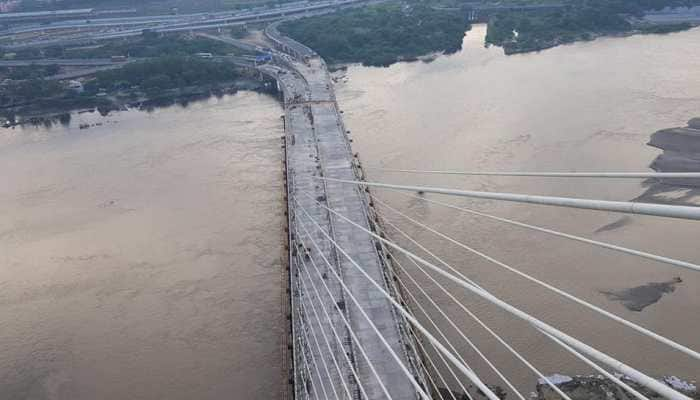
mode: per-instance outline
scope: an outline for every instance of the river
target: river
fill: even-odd
[[[668,35],[609,38],[563,46],[538,53],[504,56],[500,48],[484,48],[485,27],[479,24],[465,36],[463,51],[429,62],[398,63],[388,68],[353,66],[338,75],[337,96],[353,140],[353,147],[366,167],[492,171],[645,171],[660,151],[645,145],[657,129],[684,126],[691,117],[700,116],[700,52],[689,50],[700,48],[700,29]],[[510,265],[697,350],[700,346],[700,274],[469,216],[375,188],[375,194],[401,210]],[[691,380],[700,377],[700,363],[616,324],[443,241],[386,211],[385,216],[493,293],[622,360],[654,375],[674,374]],[[427,197],[571,233],[699,263],[700,225],[696,222],[637,216],[625,217],[609,213],[446,198],[435,194]],[[370,180],[468,189],[632,201],[647,190],[641,181],[409,175],[366,169]],[[478,298],[466,294],[459,297],[545,373],[590,373],[589,369],[524,324]],[[525,394],[533,390],[536,377],[453,305],[446,309],[485,352]],[[675,290],[641,312],[631,311],[600,293],[671,280],[678,275],[683,281]],[[500,382],[443,319],[438,323],[471,363],[490,382]],[[447,306],[450,301],[432,284],[424,283],[430,295]],[[410,243],[394,233],[392,238],[411,248]],[[675,191],[665,196],[678,196],[684,191]]]
[[[273,97],[242,91],[235,95],[147,112],[135,110],[119,112],[103,117],[96,113],[73,114],[69,123],[48,128],[26,126],[0,131],[0,399],[52,400],[255,399],[277,399],[283,386],[281,340],[284,331],[281,311],[283,287],[284,204],[282,199],[281,106]]]
[[[58,400],[276,398],[283,385],[281,342],[283,327],[281,311],[284,250],[280,105],[269,96],[245,92],[148,112],[133,110],[102,117],[94,113],[75,114],[65,125],[0,129],[0,398]],[[535,54],[504,56],[499,48],[483,48],[484,26],[476,26],[465,38],[463,51],[428,63],[400,63],[387,68],[350,67],[339,82],[337,95],[355,146],[366,166],[478,170],[644,171],[659,152],[645,144],[656,129],[678,126],[700,113],[700,43],[700,30],[667,35],[604,39],[564,46]],[[376,190],[382,199],[493,256],[609,310],[696,349],[700,348],[700,275],[683,270],[489,222]],[[700,376],[697,362],[642,337],[391,217],[393,221],[494,293],[595,346],[655,375],[673,374],[690,379]],[[699,263],[697,245],[698,223],[637,216],[621,220],[614,214],[499,203],[448,199],[487,212]],[[619,181],[411,176],[367,170],[373,180],[538,194],[629,200],[645,193],[640,181]],[[459,296],[545,373],[585,373],[589,370],[520,322],[471,295]],[[446,309],[485,352],[526,393],[534,388],[535,378],[453,306]],[[670,280],[682,277],[675,290],[641,312],[630,311],[599,293]],[[445,332],[489,383],[499,382],[453,332]],[[433,287],[425,286],[445,306],[450,302]]]

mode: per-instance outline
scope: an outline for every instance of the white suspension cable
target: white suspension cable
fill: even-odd
[[[472,371],[462,363],[451,353],[401,305],[360,267],[353,258],[326,233],[316,221],[299,202],[295,197],[296,203],[306,216],[326,238],[361,274],[365,276],[370,283],[381,292],[384,297],[410,322],[430,341],[466,376],[491,400],[500,400],[489,387],[484,384],[473,371]],[[312,200],[327,210],[332,210],[322,204],[311,197]],[[417,389],[421,386],[416,383]]]
[[[324,396],[324,400],[329,400],[328,394],[326,390],[326,386],[323,382],[319,368],[315,357],[312,350],[309,345],[308,334],[308,327],[304,319],[303,309],[300,304],[300,311],[302,316],[301,320],[302,328],[304,335],[306,346],[308,348],[308,352],[311,357],[311,360],[317,376],[318,382],[321,387]],[[314,385],[312,379],[312,387]],[[318,395],[318,393],[315,394]]]
[[[517,358],[565,400],[572,400],[565,393],[548,378],[496,333],[453,295],[412,258],[407,257],[414,265],[418,269],[459,307],[469,316],[473,319],[498,341]],[[399,228],[392,224],[393,228],[422,250],[472,285],[477,288],[483,290],[480,286],[437,256]],[[507,385],[510,383],[498,370],[493,367],[496,372],[499,376]],[[468,339],[457,327],[453,326],[466,342]],[[405,274],[413,281],[416,282],[408,270],[404,269]],[[489,360],[484,358],[486,362],[492,365]],[[391,224],[391,223],[384,218],[384,222]],[[513,390],[512,384],[508,386]],[[520,393],[516,389],[515,393]]]
[[[327,377],[330,386],[336,400],[341,400],[337,393],[335,389],[334,380],[331,374],[327,364],[316,334],[316,330],[310,329],[312,338],[314,343],[317,350]],[[305,316],[306,314],[306,307],[304,306],[303,301],[300,301],[300,306]],[[333,353],[331,350],[331,356]],[[340,371],[339,367],[338,369],[339,373]]]
[[[430,279],[459,306],[471,316],[498,340],[520,359],[524,362],[526,366],[535,372],[538,376],[541,379],[564,399],[569,399],[568,395],[564,394],[559,387],[552,383],[550,379],[544,375],[527,361],[506,343],[502,339],[471,312],[467,309],[438,282],[431,276],[414,260],[410,258],[408,259]],[[384,222],[393,226],[396,230],[404,235],[411,241],[420,247],[424,251],[440,262],[444,264],[446,263],[433,254],[419,243],[385,219]],[[567,351],[571,352],[580,359],[597,369],[600,367],[579,353],[560,341],[555,342],[564,347]],[[410,272],[404,269],[404,273],[411,278]],[[629,387],[623,383],[623,388]],[[473,281],[469,281],[473,284]],[[417,287],[420,288],[416,283]],[[607,371],[603,370],[608,374]]]
[[[571,294],[523,272],[467,245],[425,224],[390,206],[381,200],[374,198],[374,200],[389,210],[401,216],[416,225],[496,265],[516,274],[521,277],[539,285],[557,294],[630,328],[644,335],[669,346],[695,359],[700,360],[700,353],[693,350],[674,341],[616,315]]]
[[[639,393],[620,380],[616,377],[570,347],[547,333],[539,330],[544,334],[578,358],[611,379],[615,383],[619,382],[620,386],[629,391],[636,396]],[[488,327],[484,325],[482,321],[475,316],[467,309],[465,309],[469,315],[473,317],[476,321],[486,328],[488,332],[508,348],[532,370],[538,375],[538,377],[565,399],[569,399],[568,395],[565,395],[558,386],[551,382],[551,380],[536,369],[530,363],[525,360]],[[409,258],[416,267],[441,288],[443,292],[450,296],[453,301],[461,307],[465,307],[455,298],[440,284],[436,281],[418,264],[414,260]],[[411,278],[409,271],[403,269],[404,273]],[[650,400],[643,396],[638,400]],[[435,258],[442,263],[442,260],[431,254]],[[408,237],[411,241],[413,238]],[[388,221],[383,221],[392,224]],[[394,226],[399,232],[399,229]]]
[[[483,289],[478,288],[464,280],[444,270],[403,248],[377,235],[334,210],[322,204],[306,193],[303,193],[323,208],[400,252],[412,258],[434,271],[473,293],[487,300],[514,315],[551,334],[578,350],[630,377],[633,380],[671,400],[691,400],[689,397],[625,364],[565,333],[502,300]]]
[[[449,388],[444,378],[437,368],[434,362],[417,336],[417,335],[411,326],[409,325],[409,329],[413,334],[416,338],[416,342],[424,356],[428,361],[432,369],[441,381],[443,385],[449,392],[453,400],[457,400],[453,392]],[[441,400],[445,400],[445,398],[441,392],[434,379],[422,359],[420,361],[423,366],[425,370],[429,380],[435,391]]]
[[[368,356],[363,346],[346,317],[345,317],[330,289],[324,279],[323,281],[321,270],[317,267],[315,262],[312,257],[309,257],[310,261],[320,280],[327,294],[339,315],[345,326],[359,350],[361,354],[367,363],[372,373],[375,377],[386,398],[392,400],[392,398],[371,360]],[[316,295],[320,297],[320,293],[311,277],[310,273],[306,268],[307,266],[302,258],[302,262],[305,268],[304,271],[309,279],[310,284]],[[319,253],[322,258],[331,269],[330,264],[323,254],[324,253]],[[295,230],[297,237],[301,238],[299,230],[295,228]],[[325,305],[321,304],[322,308],[326,310]],[[359,377],[355,376],[359,383]],[[365,392],[365,398],[369,398]]]
[[[555,337],[546,332],[539,330],[542,333],[558,344],[573,355],[596,370],[634,396],[640,400],[651,400],[631,387],[620,379],[584,356],[572,348]]]
[[[638,393],[616,377],[600,367],[564,343],[545,332],[540,331],[552,339],[558,344],[577,357],[603,374],[612,378],[613,382],[619,382],[622,387],[631,390],[633,394]],[[551,380],[525,361],[526,365],[536,373],[546,384],[552,388],[565,399],[569,399],[568,395],[564,394]],[[435,283],[459,305],[465,307],[455,298],[440,284],[436,281],[423,269],[413,259],[409,258],[410,261],[429,278]],[[482,321],[475,316],[468,310],[465,311],[475,319],[503,344],[524,361],[520,355],[511,348],[496,334],[491,329],[484,325]],[[415,286],[423,292],[427,296],[422,288],[405,268],[394,258],[397,264],[404,273],[411,279]],[[390,222],[384,219],[385,222],[404,235],[410,240],[414,240]],[[443,261],[425,249],[431,256],[441,262]],[[650,400],[643,397],[638,400]],[[514,389],[516,394],[521,395],[517,390]],[[432,296],[427,298],[432,300]]]
[[[426,352],[424,346],[417,337],[416,341],[422,350],[425,356],[426,357],[446,389],[450,389],[446,381],[436,366],[430,355]],[[453,371],[449,364],[444,358],[440,352],[436,350],[437,354],[448,369],[452,376],[456,380],[467,397],[471,398],[470,394]],[[443,395],[439,391],[432,377],[428,374],[430,380],[436,391],[441,399],[444,400]],[[453,400],[457,400],[453,392],[449,391],[450,394]],[[403,283],[397,275],[396,277],[400,284]],[[456,350],[451,346],[453,351],[458,354]],[[412,327],[410,325],[407,327],[413,331]],[[466,363],[460,355],[461,361]],[[434,349],[436,347],[429,342]],[[432,324],[438,329],[436,325]],[[446,340],[443,334],[443,338]],[[429,319],[430,317],[426,314]]]
[[[318,299],[325,317],[329,324],[340,349],[343,349],[343,342],[333,325],[333,322],[321,300],[319,292],[315,290],[313,291]],[[358,386],[362,395],[365,399],[369,398],[364,387],[364,386],[358,376],[354,365],[345,351],[341,351]],[[302,264],[304,264],[304,270],[307,275],[307,279],[311,280],[312,279],[309,273],[306,269],[307,268],[305,263],[302,258]],[[307,287],[302,280],[300,280],[302,288],[307,292]],[[350,399],[352,397],[349,392],[347,394]],[[312,307],[315,312],[315,306],[311,303]],[[320,319],[317,318],[320,325]],[[314,315],[318,315],[316,311]],[[329,352],[331,350],[329,345]]]
[[[638,392],[633,389],[613,375],[596,364],[567,345],[546,332],[540,331],[566,350],[587,364],[600,372],[604,375],[611,378],[612,381],[619,384],[624,389],[630,391],[633,395],[637,396]],[[384,222],[387,223],[434,258],[443,264],[449,267],[446,263],[426,249],[423,246],[393,224],[385,219]],[[540,372],[535,370],[541,379],[558,393],[565,398],[568,398],[560,389],[551,382],[549,378],[544,376]],[[437,282],[420,267],[414,260],[409,258],[417,268],[418,268],[432,280],[437,284]],[[446,291],[442,285],[438,284],[444,292],[451,296],[456,303],[461,306],[461,303],[455,299]],[[643,396],[638,400],[650,400]],[[403,271],[410,277],[411,277],[409,271]]]
[[[452,328],[456,330],[465,341],[486,363],[496,374],[510,389],[516,396],[522,400],[526,399],[505,376],[465,334],[423,288],[418,283],[411,275],[407,273],[405,268],[394,258],[401,271],[403,271],[412,283],[449,324]],[[435,327],[453,351],[457,354],[459,354],[454,347],[440,330],[426,311],[407,288],[407,292],[428,319]],[[460,355],[460,360],[464,361]]]
[[[550,229],[513,220],[488,214],[471,209],[457,206],[420,196],[413,195],[400,191],[392,189],[386,189],[397,193],[403,196],[427,202],[437,204],[449,208],[480,216],[513,225],[577,241],[640,257],[700,272],[700,265],[680,260],[628,248],[612,244],[561,232]]]
[[[446,342],[450,349],[458,358],[462,362],[469,368],[472,369],[470,365],[464,360],[456,349],[425,310],[401,279],[397,273],[395,277],[400,286],[406,289],[406,292],[415,305],[420,309],[422,313],[428,320],[434,328],[440,335],[441,338]],[[441,360],[452,376],[466,395],[470,396],[469,392],[463,384],[442,354],[431,344],[434,349]],[[449,389],[449,387],[444,379],[440,376],[446,389]],[[398,265],[401,265],[394,257],[393,261]],[[451,396],[456,400],[454,394],[450,389]],[[423,349],[424,354],[429,357],[428,353]],[[439,370],[435,369],[439,375]]]
[[[318,393],[316,389],[316,385],[313,382],[311,371],[311,370],[306,359],[305,353],[301,358],[302,358],[304,364],[305,366],[307,376],[308,374],[308,379],[311,383],[312,390],[314,395],[315,400],[320,400]],[[306,334],[304,331],[304,336],[306,339]],[[305,390],[306,388],[306,382],[305,384]],[[308,396],[308,390],[307,392],[307,398]]]
[[[427,400],[431,400],[430,398],[415,378],[407,368],[388,342],[384,336],[367,314],[364,309],[341,278],[337,273],[334,268],[329,267],[329,269],[333,275],[353,302],[362,316],[366,320],[387,350],[414,387],[422,399]],[[318,251],[322,252],[321,248],[316,242],[308,231],[304,223],[298,220],[307,237]],[[299,207],[306,215],[309,219],[315,222],[297,200],[294,199]],[[336,243],[332,239],[328,239],[333,243]],[[321,228],[321,232],[325,234],[325,232]]]
[[[459,190],[444,188],[379,183],[318,177],[311,178],[343,183],[395,189],[409,191],[437,193],[447,195],[534,204],[574,208],[635,214],[694,220],[700,220],[700,207],[681,206],[673,205],[587,199],[560,197],[477,191]]]
[[[363,169],[368,170],[397,173],[424,174],[455,175],[484,176],[507,176],[530,177],[580,178],[620,178],[624,179],[637,178],[700,178],[700,172],[487,172],[469,171],[447,170],[425,170],[403,169],[397,169],[363,166]]]
[[[555,384],[501,337],[465,306],[440,283],[434,278],[412,258],[408,258],[416,267],[419,270],[459,307],[461,310],[475,321],[529,369],[533,372],[565,400],[571,400],[565,393],[558,388]],[[412,275],[410,273],[406,268],[404,271],[408,277]]]
[[[334,353],[333,349],[326,335],[326,331],[316,309],[313,301],[309,301],[314,316],[319,326],[327,348],[331,356],[344,390],[349,400],[352,400],[352,395],[343,376],[343,372],[339,365]],[[339,344],[341,351],[345,356],[350,369],[354,371],[353,366],[343,348],[343,343],[337,335],[333,326],[333,322],[328,316],[328,324],[332,329],[338,344]],[[306,288],[302,278],[298,281],[300,282],[305,294],[311,294],[306,289]],[[322,303],[322,299],[318,298],[319,303]],[[302,308],[304,308],[303,301],[302,302]],[[358,381],[360,385],[362,384]]]

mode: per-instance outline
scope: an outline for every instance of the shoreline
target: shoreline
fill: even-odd
[[[536,53],[561,46],[564,46],[579,43],[592,42],[599,39],[612,38],[625,38],[640,35],[666,35],[675,33],[686,32],[700,27],[700,23],[695,23],[684,29],[665,32],[661,32],[645,31],[641,29],[636,29],[628,32],[608,33],[587,33],[591,36],[587,38],[580,38],[570,41],[555,41],[544,46],[534,48],[516,49],[508,49],[502,45],[486,42],[485,45],[499,47],[504,50],[504,54],[508,56],[522,54]]]
[[[106,116],[109,112],[137,108],[141,110],[150,110],[175,104],[186,105],[190,102],[206,99],[213,96],[217,97],[234,94],[241,90],[258,92],[259,93],[276,95],[275,86],[250,79],[244,79],[229,82],[218,83],[214,85],[208,85],[171,89],[162,94],[154,96],[136,96],[132,93],[117,97],[115,95],[86,99],[94,104],[79,106],[69,105],[52,108],[38,105],[36,103],[20,106],[6,114],[6,110],[1,110],[4,115],[0,116],[0,127],[7,128],[24,125],[36,125],[56,122],[65,119],[68,114],[97,111]],[[13,119],[8,118],[8,114],[15,114]]]

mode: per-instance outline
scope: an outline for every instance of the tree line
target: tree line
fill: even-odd
[[[681,7],[699,5],[700,0],[565,0],[565,7],[557,10],[542,12],[503,12],[493,17],[489,22],[486,41],[490,44],[502,46],[507,53],[523,52],[551,47],[559,44],[590,39],[598,35],[606,35],[628,33],[637,29],[630,21],[630,17],[642,17],[645,11],[661,9],[665,7]],[[641,28],[640,31],[648,33],[665,33],[690,28],[691,24],[671,24],[673,25]]]
[[[461,49],[464,33],[471,28],[464,14],[435,9],[421,2],[410,3],[391,3],[348,10],[319,17],[305,18],[285,23],[280,26],[280,31],[315,50],[330,63],[360,62],[366,65],[385,66],[400,60],[411,60],[417,57],[434,52],[452,53]]]

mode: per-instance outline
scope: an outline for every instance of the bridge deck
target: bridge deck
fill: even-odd
[[[285,67],[273,66],[261,67],[267,74],[276,76],[285,96],[287,172],[290,190],[289,207],[291,224],[290,229],[297,241],[292,246],[302,245],[311,250],[311,259],[323,271],[327,271],[323,258],[309,240],[298,240],[305,235],[302,224],[313,233],[314,240],[320,244],[324,256],[334,264],[335,269],[406,366],[412,363],[404,343],[411,343],[398,326],[404,321],[397,317],[389,302],[341,255],[336,253],[331,244],[307,219],[294,201],[294,197],[334,238],[364,269],[373,279],[385,285],[385,268],[376,245],[367,235],[328,213],[303,194],[308,193],[361,224],[368,227],[367,208],[364,196],[356,187],[314,179],[322,174],[327,177],[354,180],[353,157],[336,104],[330,77],[323,61],[316,56],[304,63],[286,58]],[[301,252],[296,252],[297,256],[290,261],[292,284],[293,321],[295,333],[295,390],[297,399],[314,398],[313,386],[323,396],[322,387],[326,388],[328,397],[334,398],[333,389],[342,398],[346,398],[331,355],[334,354],[346,380],[353,383],[350,388],[355,399],[359,390],[351,379],[346,378],[352,375],[342,353],[347,351],[355,362],[359,377],[370,399],[384,398],[381,388],[347,331],[332,300],[326,295],[323,284],[328,285],[335,299],[343,302],[346,316],[393,399],[417,399],[417,393],[370,326],[357,310],[329,271],[325,280],[319,277],[311,266],[311,260],[306,261],[315,286],[321,291],[321,300],[331,315],[334,326],[342,337],[344,344],[342,349],[337,344],[319,306],[319,299],[308,289],[312,287],[307,275],[300,271]],[[306,371],[303,359],[306,355],[307,362],[314,358],[320,371],[320,379],[313,365]],[[333,347],[333,353],[329,352],[322,335],[324,331]],[[314,304],[321,317],[321,323],[315,319],[312,309]],[[325,362],[332,376],[328,379],[321,360]],[[313,335],[317,337],[321,350],[317,350]],[[307,290],[301,291],[302,281]]]

